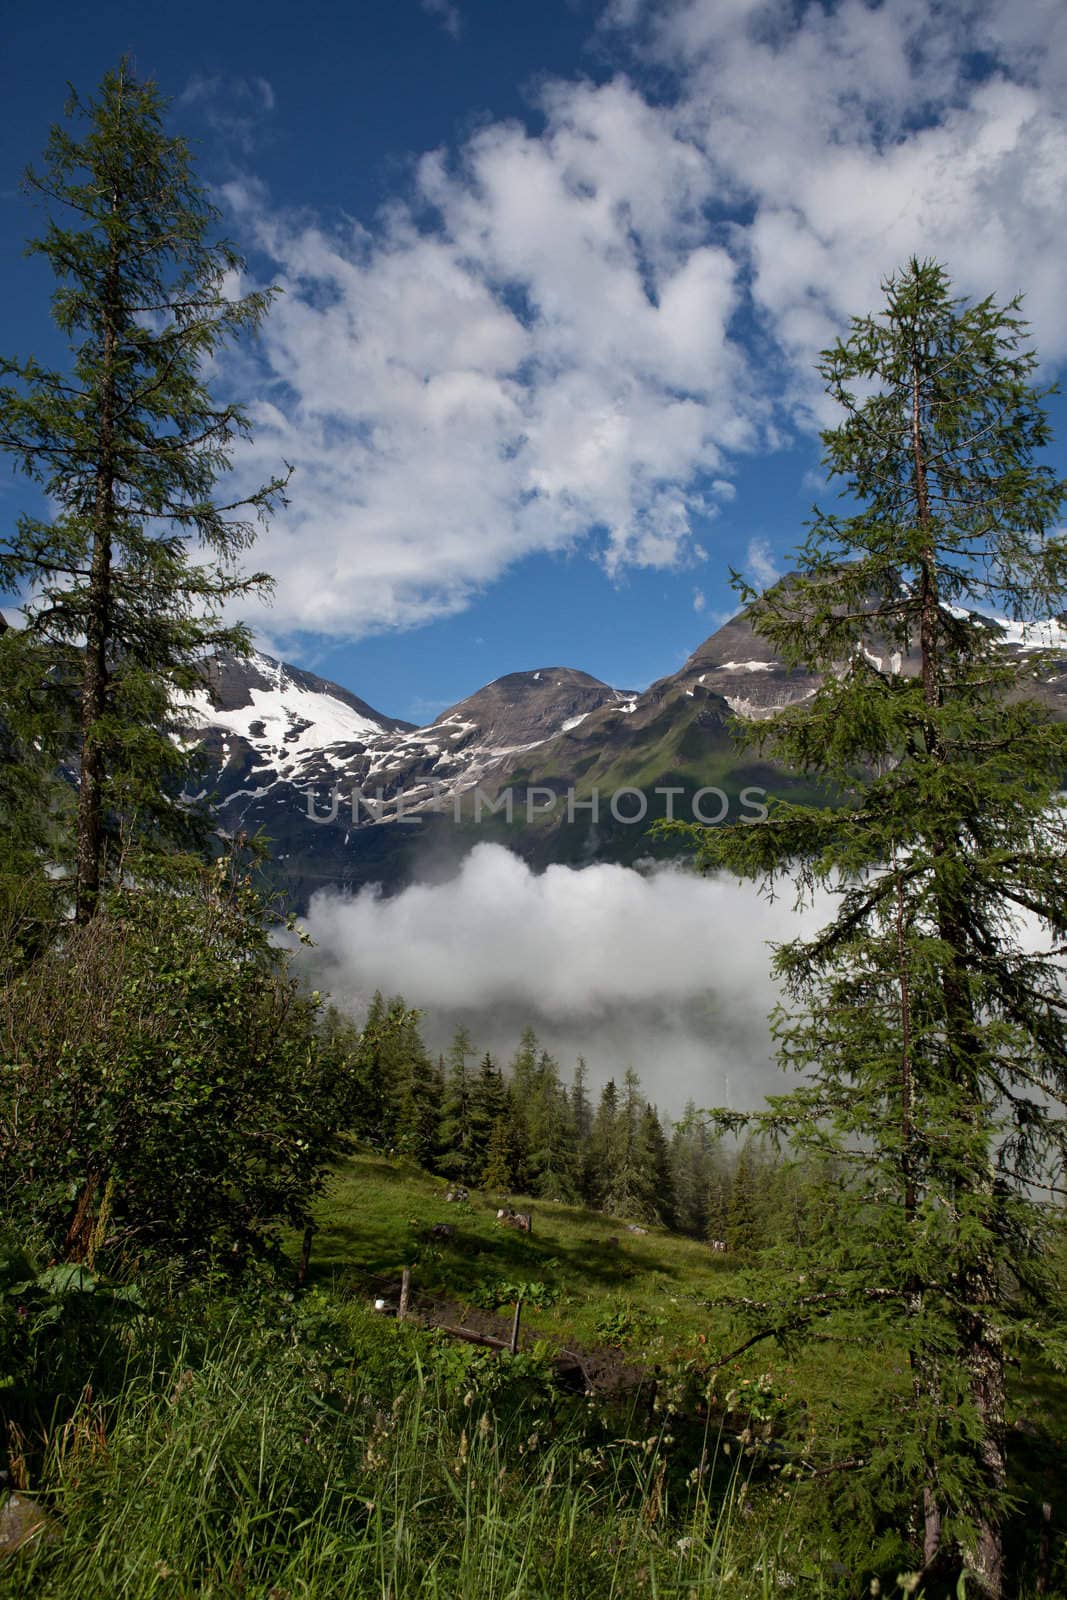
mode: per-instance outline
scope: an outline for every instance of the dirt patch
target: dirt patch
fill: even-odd
[[[520,1328],[519,1347],[528,1349],[539,1340],[553,1345],[558,1353],[551,1360],[561,1385],[576,1392],[617,1399],[632,1395],[644,1388],[651,1390],[657,1380],[654,1372],[627,1359],[623,1351],[609,1346],[583,1347],[563,1344],[561,1340]],[[509,1344],[514,1317],[512,1311],[490,1311],[446,1297],[412,1292],[409,1301],[409,1319],[427,1329],[437,1328],[457,1337],[463,1332],[496,1345]],[[394,1277],[375,1279],[368,1285],[375,1299],[385,1300],[384,1314],[395,1315],[400,1296],[400,1280]]]

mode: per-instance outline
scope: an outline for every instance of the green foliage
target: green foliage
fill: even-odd
[[[520,1301],[536,1310],[544,1310],[556,1304],[559,1298],[558,1287],[541,1280],[504,1281],[483,1280],[474,1286],[470,1296],[471,1302],[483,1309],[494,1310]]]
[[[762,1206],[756,1156],[750,1141],[746,1141],[741,1151],[733,1173],[726,1218],[725,1239],[732,1251],[748,1253],[756,1249],[763,1243]]]
[[[627,1303],[604,1314],[597,1323],[595,1330],[597,1336],[609,1345],[622,1346],[640,1339],[648,1339],[655,1330],[665,1325],[666,1318],[637,1308],[631,1303]]]
[[[860,509],[841,515],[816,512],[799,573],[751,604],[750,618],[785,660],[825,675],[811,700],[740,733],[760,749],[842,796],[836,811],[779,802],[763,825],[692,832],[702,863],[772,882],[779,876],[838,895],[837,916],[816,938],[779,947],[774,963],[794,1010],[780,1009],[774,1023],[783,1064],[804,1079],[753,1119],[722,1111],[722,1126],[749,1124],[801,1151],[835,1177],[837,1225],[794,1228],[795,1291],[785,1294],[780,1279],[750,1303],[754,1328],[790,1340],[822,1334],[906,1349],[911,1392],[905,1404],[893,1384],[849,1433],[862,1465],[839,1480],[840,1516],[882,1517],[899,1530],[926,1520],[926,1558],[959,1540],[971,1569],[992,1595],[1001,1588],[1000,1523],[1008,1507],[1004,1453],[1004,1345],[1014,1336],[1052,1351],[1042,1203],[1064,1162],[1067,1051],[1060,953],[1067,926],[1067,835],[1059,792],[1067,765],[1067,728],[1053,723],[1038,702],[1043,655],[1004,650],[999,629],[965,607],[982,598],[1021,621],[1062,610],[1067,583],[1067,543],[1055,528],[1067,488],[1035,454],[1050,437],[1016,305],[956,301],[941,267],[914,261],[887,285],[884,313],[854,320],[850,336],[825,353],[820,370],[845,419],[824,435],[826,465]]]
[[[458,1030],[446,1057],[435,1067],[419,1030],[419,1016],[399,996],[388,1001],[375,994],[362,1030],[331,1009],[322,1023],[323,1036],[348,1060],[352,1079],[353,1134],[367,1146],[404,1156],[458,1184],[478,1186],[502,1197],[516,1191],[555,1201],[586,1199],[618,1215],[667,1224],[674,1222],[674,1175],[671,1152],[656,1109],[643,1099],[639,1076],[630,1068],[621,1107],[614,1084],[607,1085],[596,1115],[591,1114],[583,1062],[579,1063],[571,1093],[561,1083],[559,1063],[541,1047],[533,1028],[525,1028],[506,1077],[487,1053],[475,1073],[468,1064],[475,1048],[465,1027]]]
[[[299,993],[284,956],[269,940],[270,920],[238,865],[223,858],[180,892],[116,890],[91,925],[67,928],[61,941],[9,981],[3,996],[0,1042],[0,1194],[6,1215],[41,1233],[55,1250],[75,1260],[174,1252],[188,1264],[239,1263],[276,1243],[280,1224],[300,1222],[323,1179],[352,1111],[347,1059],[316,1037],[317,1000]]]
[[[503,1195],[509,1194],[516,1185],[515,1175],[521,1158],[513,1123],[509,1117],[501,1115],[496,1118],[492,1125],[485,1163],[481,1176],[481,1184],[485,1189]]]
[[[45,204],[45,230],[29,246],[56,274],[53,316],[72,353],[69,371],[49,371],[32,357],[0,360],[0,442],[55,509],[48,520],[26,514],[0,542],[0,589],[25,593],[25,626],[0,640],[0,720],[19,749],[22,787],[31,769],[28,753],[57,746],[80,767],[76,859],[79,919],[91,916],[108,868],[148,868],[157,850],[203,838],[197,819],[182,796],[189,758],[172,738],[183,698],[202,682],[204,660],[214,649],[246,649],[247,630],[222,623],[222,608],[234,598],[264,589],[264,575],[241,576],[235,564],[259,517],[283,495],[280,478],[244,499],[221,505],[212,495],[235,443],[249,435],[247,417],[237,404],[215,405],[203,381],[212,360],[232,338],[254,330],[268,309],[273,290],[231,298],[230,284],[244,264],[232,245],[210,239],[219,216],[192,177],[187,145],[163,131],[164,104],[154,84],[137,82],[125,60],[104,78],[96,99],[83,104],[72,92],[67,111],[81,128],[53,127],[41,170],[27,174],[27,187]],[[0,797],[25,819],[25,797],[2,793]],[[47,841],[28,838],[39,853]]]
[[[639,1077],[631,1067],[626,1069],[621,1097],[613,1079],[604,1086],[591,1126],[586,1164],[586,1180],[590,1197],[600,1208],[620,1216],[670,1224],[674,1218],[673,1176],[667,1142],[656,1110],[643,1099]]]
[[[468,1029],[462,1025],[456,1031],[444,1067],[444,1091],[436,1140],[439,1151],[438,1166],[444,1174],[462,1184],[475,1182],[483,1167],[485,1151],[477,1137],[474,1106],[475,1090],[467,1064],[468,1058],[475,1053]]]

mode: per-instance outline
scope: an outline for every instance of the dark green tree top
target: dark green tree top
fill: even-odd
[[[193,177],[187,144],[163,130],[164,103],[154,83],[139,83],[124,60],[87,103],[70,94],[67,126],[53,127],[41,168],[27,173],[27,187],[44,205],[46,225],[28,249],[46,258],[56,278],[52,317],[68,341],[71,359],[63,371],[48,370],[32,357],[0,360],[0,442],[48,499],[51,516],[25,515],[0,537],[0,589],[25,595],[25,626],[0,640],[7,658],[33,661],[40,682],[67,705],[71,743],[82,767],[77,856],[80,913],[92,908],[116,834],[150,838],[181,830],[188,814],[178,800],[182,759],[169,735],[181,697],[200,684],[203,659],[217,648],[247,649],[247,631],[224,621],[224,609],[269,584],[264,574],[241,575],[239,557],[252,541],[256,520],[282,498],[285,478],[220,501],[214,490],[250,425],[238,403],[214,401],[206,385],[213,361],[232,339],[255,328],[268,310],[272,289],[241,293],[242,259],[233,246],[215,238],[218,215]],[[0,686],[18,675],[13,663],[0,673]]]

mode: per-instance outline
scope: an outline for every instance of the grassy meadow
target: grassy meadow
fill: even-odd
[[[459,1600],[769,1600],[770,1595],[863,1596],[879,1573],[884,1595],[907,1593],[896,1534],[845,1525],[795,1458],[812,1447],[831,1453],[841,1408],[855,1408],[894,1358],[886,1348],[851,1356],[829,1326],[824,1344],[784,1354],[770,1341],[717,1368],[745,1333],[716,1302],[744,1290],[744,1264],[699,1242],[574,1207],[534,1201],[530,1236],[497,1224],[497,1197],[473,1192],[468,1202],[446,1203],[447,1184],[404,1163],[366,1154],[343,1162],[319,1205],[306,1288],[245,1290],[241,1297],[174,1286],[153,1316],[121,1323],[98,1349],[68,1421],[51,1431],[46,1456],[25,1463],[28,1490],[40,1485],[57,1536],[0,1561],[1,1600],[403,1600],[409,1596]],[[1067,1386],[1047,1373],[1015,1371],[1012,1399],[1020,1516],[1013,1559],[1032,1595],[1036,1501],[1062,1494],[1049,1465],[1062,1458]],[[524,1302],[520,1355],[514,1358],[433,1332],[428,1323],[462,1324],[506,1336],[517,1294]],[[553,1364],[567,1350],[581,1355],[588,1384],[561,1385]],[[400,1325],[393,1316],[403,1265],[412,1269],[412,1319]],[[448,1240],[431,1235],[438,1223],[456,1230]]]

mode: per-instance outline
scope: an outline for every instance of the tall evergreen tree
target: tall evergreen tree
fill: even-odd
[[[1067,928],[1067,832],[1059,793],[1067,766],[1067,728],[1052,722],[1036,699],[1046,661],[1039,652],[1004,649],[1004,632],[967,608],[981,601],[1021,623],[1062,612],[1067,584],[1067,545],[1056,530],[1067,487],[1036,455],[1050,437],[1017,304],[959,301],[939,265],[914,261],[887,283],[883,312],[854,320],[848,337],[825,353],[820,371],[845,417],[824,435],[827,464],[852,499],[844,514],[815,513],[799,576],[753,601],[752,622],[788,663],[825,674],[811,700],[747,731],[759,747],[840,793],[836,811],[778,803],[765,823],[700,835],[702,860],[763,879],[799,872],[801,891],[824,885],[840,896],[837,915],[818,937],[780,947],[775,964],[796,1009],[775,1022],[783,1061],[805,1075],[795,1093],[774,1098],[756,1123],[840,1164],[847,1225],[814,1260],[824,1299],[800,1290],[777,1317],[794,1330],[832,1305],[860,1339],[890,1335],[911,1357],[915,1399],[904,1429],[894,1395],[870,1421],[864,1456],[867,1493],[884,1508],[917,1505],[926,1561],[953,1549],[988,1596],[1001,1594],[1005,1504],[1004,1348],[1007,1338],[1048,1348],[1043,1241],[1049,1218],[1041,1200],[1064,1162],[1067,1050],[1061,948]]]
[[[510,1139],[513,1184],[522,1192],[532,1192],[532,1174],[529,1163],[530,1142],[529,1109],[537,1091],[538,1065],[541,1052],[535,1030],[530,1026],[525,1026],[510,1064],[508,1085],[509,1089]]]
[[[515,1187],[515,1149],[514,1126],[508,1114],[495,1119],[490,1135],[490,1146],[485,1153],[485,1167],[482,1172],[482,1187],[500,1195],[509,1195]]]
[[[647,1102],[641,1117],[638,1137],[640,1154],[644,1161],[647,1177],[642,1215],[647,1220],[653,1220],[673,1230],[677,1225],[677,1217],[670,1148],[656,1108]]]
[[[731,1251],[750,1253],[758,1249],[763,1242],[760,1172],[760,1164],[750,1141],[746,1141],[738,1156],[731,1179],[727,1206],[725,1239]]]
[[[712,1173],[712,1156],[713,1142],[705,1120],[698,1115],[695,1102],[691,1100],[686,1103],[681,1121],[673,1127],[670,1144],[670,1165],[676,1212],[676,1226],[683,1232],[698,1238],[706,1238],[708,1231],[708,1211]]]
[[[41,172],[27,174],[28,188],[46,203],[46,230],[29,248],[46,259],[58,281],[52,316],[74,352],[69,372],[48,371],[32,358],[0,361],[0,441],[56,508],[50,519],[22,516],[14,533],[0,538],[0,589],[27,591],[26,624],[0,639],[0,691],[34,668],[41,694],[7,701],[0,716],[31,742],[41,697],[64,700],[71,751],[80,767],[75,850],[77,919],[92,917],[110,864],[134,841],[146,848],[189,836],[190,815],[180,796],[186,759],[171,737],[177,703],[201,682],[203,658],[219,648],[246,650],[247,633],[220,620],[226,603],[264,587],[264,575],[241,577],[235,562],[252,537],[254,520],[282,497],[283,478],[229,504],[213,498],[214,486],[249,424],[239,405],[213,403],[204,381],[211,360],[231,338],[256,327],[268,309],[272,290],[231,298],[230,286],[244,263],[230,244],[211,240],[218,216],[191,175],[188,146],[162,129],[165,105],[153,83],[139,83],[124,60],[86,105],[72,95],[67,111],[82,123],[80,140],[64,127],[53,127]]]
[[[622,1096],[618,1095],[613,1082],[607,1086],[597,1117],[599,1138],[603,1142],[602,1175],[599,1200],[601,1208],[615,1215],[644,1220],[659,1220],[655,1199],[655,1178],[652,1168],[653,1155],[646,1116],[647,1107],[638,1073],[630,1066],[624,1075]],[[656,1124],[665,1159],[666,1148],[657,1117]],[[613,1124],[607,1125],[614,1106]]]
[[[531,1193],[543,1198],[569,1202],[577,1196],[574,1175],[575,1155],[575,1137],[572,1117],[565,1090],[560,1082],[558,1062],[547,1052],[541,1050],[528,1085],[524,1107],[527,1142],[527,1180]]]
[[[474,1181],[480,1183],[484,1172],[494,1127],[500,1119],[507,1120],[508,1096],[501,1072],[490,1054],[486,1053],[471,1084],[470,1097],[471,1151]]]
[[[619,1146],[619,1117],[618,1090],[614,1079],[609,1079],[602,1088],[592,1125],[589,1144],[588,1168],[591,1203],[602,1209],[609,1209],[609,1196],[614,1193],[620,1157]]]
[[[476,1157],[473,1109],[473,1087],[467,1064],[468,1058],[474,1054],[474,1046],[468,1029],[461,1024],[456,1030],[443,1066],[444,1091],[441,1103],[437,1142],[439,1152],[438,1165],[441,1172],[461,1183],[472,1183],[481,1169]]]
[[[707,1189],[706,1212],[706,1239],[720,1243],[727,1243],[731,1183],[729,1174],[720,1155],[713,1163]]]
[[[593,1197],[590,1170],[590,1145],[593,1123],[593,1111],[587,1087],[588,1070],[584,1058],[579,1057],[574,1071],[569,1101],[574,1140],[573,1168],[572,1173],[574,1186],[578,1196],[586,1204],[593,1204]]]
[[[443,1073],[427,1051],[418,1024],[419,1012],[403,1008],[403,1001],[393,1001],[388,1009],[389,1026],[383,1035],[381,1057],[390,1089],[391,1103],[389,1117],[396,1148],[428,1170],[434,1167],[438,1151],[438,1122],[444,1087]]]

